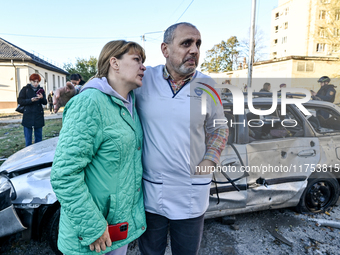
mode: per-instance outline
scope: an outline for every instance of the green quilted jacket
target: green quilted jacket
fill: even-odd
[[[107,225],[125,222],[129,223],[128,238],[115,242],[102,253],[105,253],[125,245],[139,237],[146,229],[143,195],[141,184],[142,174],[142,165],[141,161],[143,136],[139,118],[135,109],[133,119],[121,100],[93,88],[88,89],[71,99],[64,109],[63,118],[63,124],[53,163],[51,174],[51,183],[61,205],[61,216],[59,226],[58,249],[66,255],[77,254],[99,254],[89,249],[89,245],[101,236],[105,230]],[[134,93],[131,94],[134,102]]]

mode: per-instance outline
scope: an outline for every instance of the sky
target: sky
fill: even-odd
[[[170,1],[150,0],[141,1],[133,0],[119,1],[115,0],[79,1],[66,0],[52,1],[39,1],[35,0],[27,1],[20,0],[12,1],[7,0],[5,9],[0,16],[0,37],[23,49],[35,54],[53,63],[57,63],[62,67],[64,63],[75,63],[77,58],[83,58],[87,59],[91,56],[98,57],[102,48],[108,41],[120,39],[136,42],[145,46],[146,56],[145,66],[153,66],[165,63],[160,47],[163,36],[163,31],[169,26],[178,22],[189,22],[195,25],[201,33],[202,40],[200,64],[204,61],[206,51],[222,41],[236,35],[239,40],[249,38],[249,29],[251,22],[251,12],[252,0],[241,0],[237,1],[225,0],[174,0]],[[271,12],[278,4],[278,0],[257,0],[256,24],[264,33],[266,46],[269,53]],[[145,35],[144,45],[141,36]]]

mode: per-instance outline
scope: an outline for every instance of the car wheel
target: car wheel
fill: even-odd
[[[47,235],[49,242],[50,246],[55,253],[55,254],[59,255],[63,255],[58,249],[57,244],[59,227],[60,211],[60,207],[52,216],[48,224],[47,231]]]
[[[303,213],[319,213],[324,212],[336,203],[338,199],[339,195],[339,184],[336,178],[331,173],[325,172],[327,173],[313,173],[308,180],[308,184],[301,197],[299,203],[296,208],[298,212]]]

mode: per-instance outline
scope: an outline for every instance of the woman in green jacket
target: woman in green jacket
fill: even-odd
[[[59,226],[58,249],[65,254],[126,254],[128,243],[136,239],[145,231],[146,227],[141,183],[142,175],[142,165],[141,160],[143,135],[138,115],[135,109],[135,97],[132,90],[141,86],[145,68],[143,64],[145,57],[144,51],[141,46],[134,42],[118,41],[111,41],[105,45],[100,54],[98,61],[98,73],[83,88],[80,94],[72,98],[65,107],[63,115],[63,125],[55,155],[51,175],[51,183],[61,205],[61,214]],[[128,231],[127,238],[112,242],[108,230],[108,225],[113,225],[128,222]]]

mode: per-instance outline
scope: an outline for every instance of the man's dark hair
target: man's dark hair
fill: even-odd
[[[197,29],[196,26],[192,25],[191,23],[185,22],[179,22],[181,23],[177,23],[173,25],[172,25],[166,29],[165,34],[164,32],[163,42],[167,44],[171,44],[173,41],[174,37],[174,33],[176,29],[179,25],[184,25]]]

